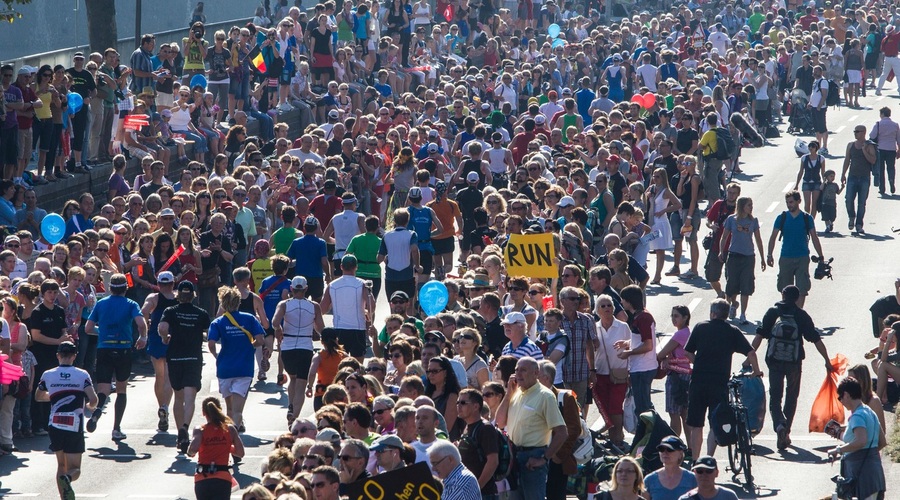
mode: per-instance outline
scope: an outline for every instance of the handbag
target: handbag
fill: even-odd
[[[612,384],[617,385],[626,384],[629,380],[629,372],[628,368],[613,368],[611,364],[609,355],[603,338],[603,334],[601,331],[601,340],[604,344],[604,351],[610,371],[609,377]]]
[[[220,268],[218,266],[214,266],[212,269],[204,270],[198,278],[198,284],[200,287],[207,288],[217,287],[219,283]]]

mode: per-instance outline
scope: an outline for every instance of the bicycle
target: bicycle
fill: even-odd
[[[738,478],[742,473],[745,479],[744,488],[753,489],[754,481],[751,470],[751,457],[754,453],[752,437],[749,426],[749,417],[748,410],[744,405],[741,398],[741,390],[744,383],[743,379],[750,374],[741,373],[732,375],[728,383],[728,406],[734,414],[736,442],[727,446],[730,469],[733,473],[732,481],[738,482]]]

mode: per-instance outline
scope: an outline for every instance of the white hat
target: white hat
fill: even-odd
[[[175,278],[172,272],[168,271],[164,271],[158,274],[157,279],[158,283],[174,283]]]
[[[302,276],[295,276],[291,281],[290,285],[291,289],[306,289],[308,285],[306,278]]]
[[[571,207],[575,205],[574,200],[571,196],[563,196],[557,204],[557,207],[562,208],[567,207]]]
[[[526,320],[525,316],[519,312],[514,311],[507,314],[501,322],[503,325],[507,324],[511,324],[520,323],[525,324]]]
[[[476,172],[469,172],[466,177],[467,182],[478,182],[480,179],[480,175]]]
[[[337,109],[333,109],[328,113],[328,117],[332,119],[338,119],[340,115]]]
[[[538,114],[534,119],[535,123],[538,125],[543,125],[546,121],[546,119],[544,115]]]

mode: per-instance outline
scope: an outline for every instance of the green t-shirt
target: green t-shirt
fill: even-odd
[[[377,255],[381,245],[382,239],[375,234],[371,233],[364,233],[353,237],[345,253],[352,254],[358,259],[358,267],[356,276],[362,278],[381,278],[381,267],[377,260]]]
[[[390,340],[386,331],[386,326],[381,329],[378,335],[378,341],[382,344],[386,344]],[[424,329],[424,322],[415,317],[415,325],[419,333],[420,339],[424,339],[425,330]]]
[[[272,238],[275,254],[286,254],[291,244],[299,235],[296,228],[288,227],[282,227],[273,233]]]
[[[761,25],[765,20],[765,16],[760,13],[755,13],[749,17],[748,22],[752,33],[757,33]]]

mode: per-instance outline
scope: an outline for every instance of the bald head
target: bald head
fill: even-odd
[[[608,253],[610,251],[619,248],[620,244],[620,239],[618,235],[614,234],[607,234],[603,240],[603,244]]]

